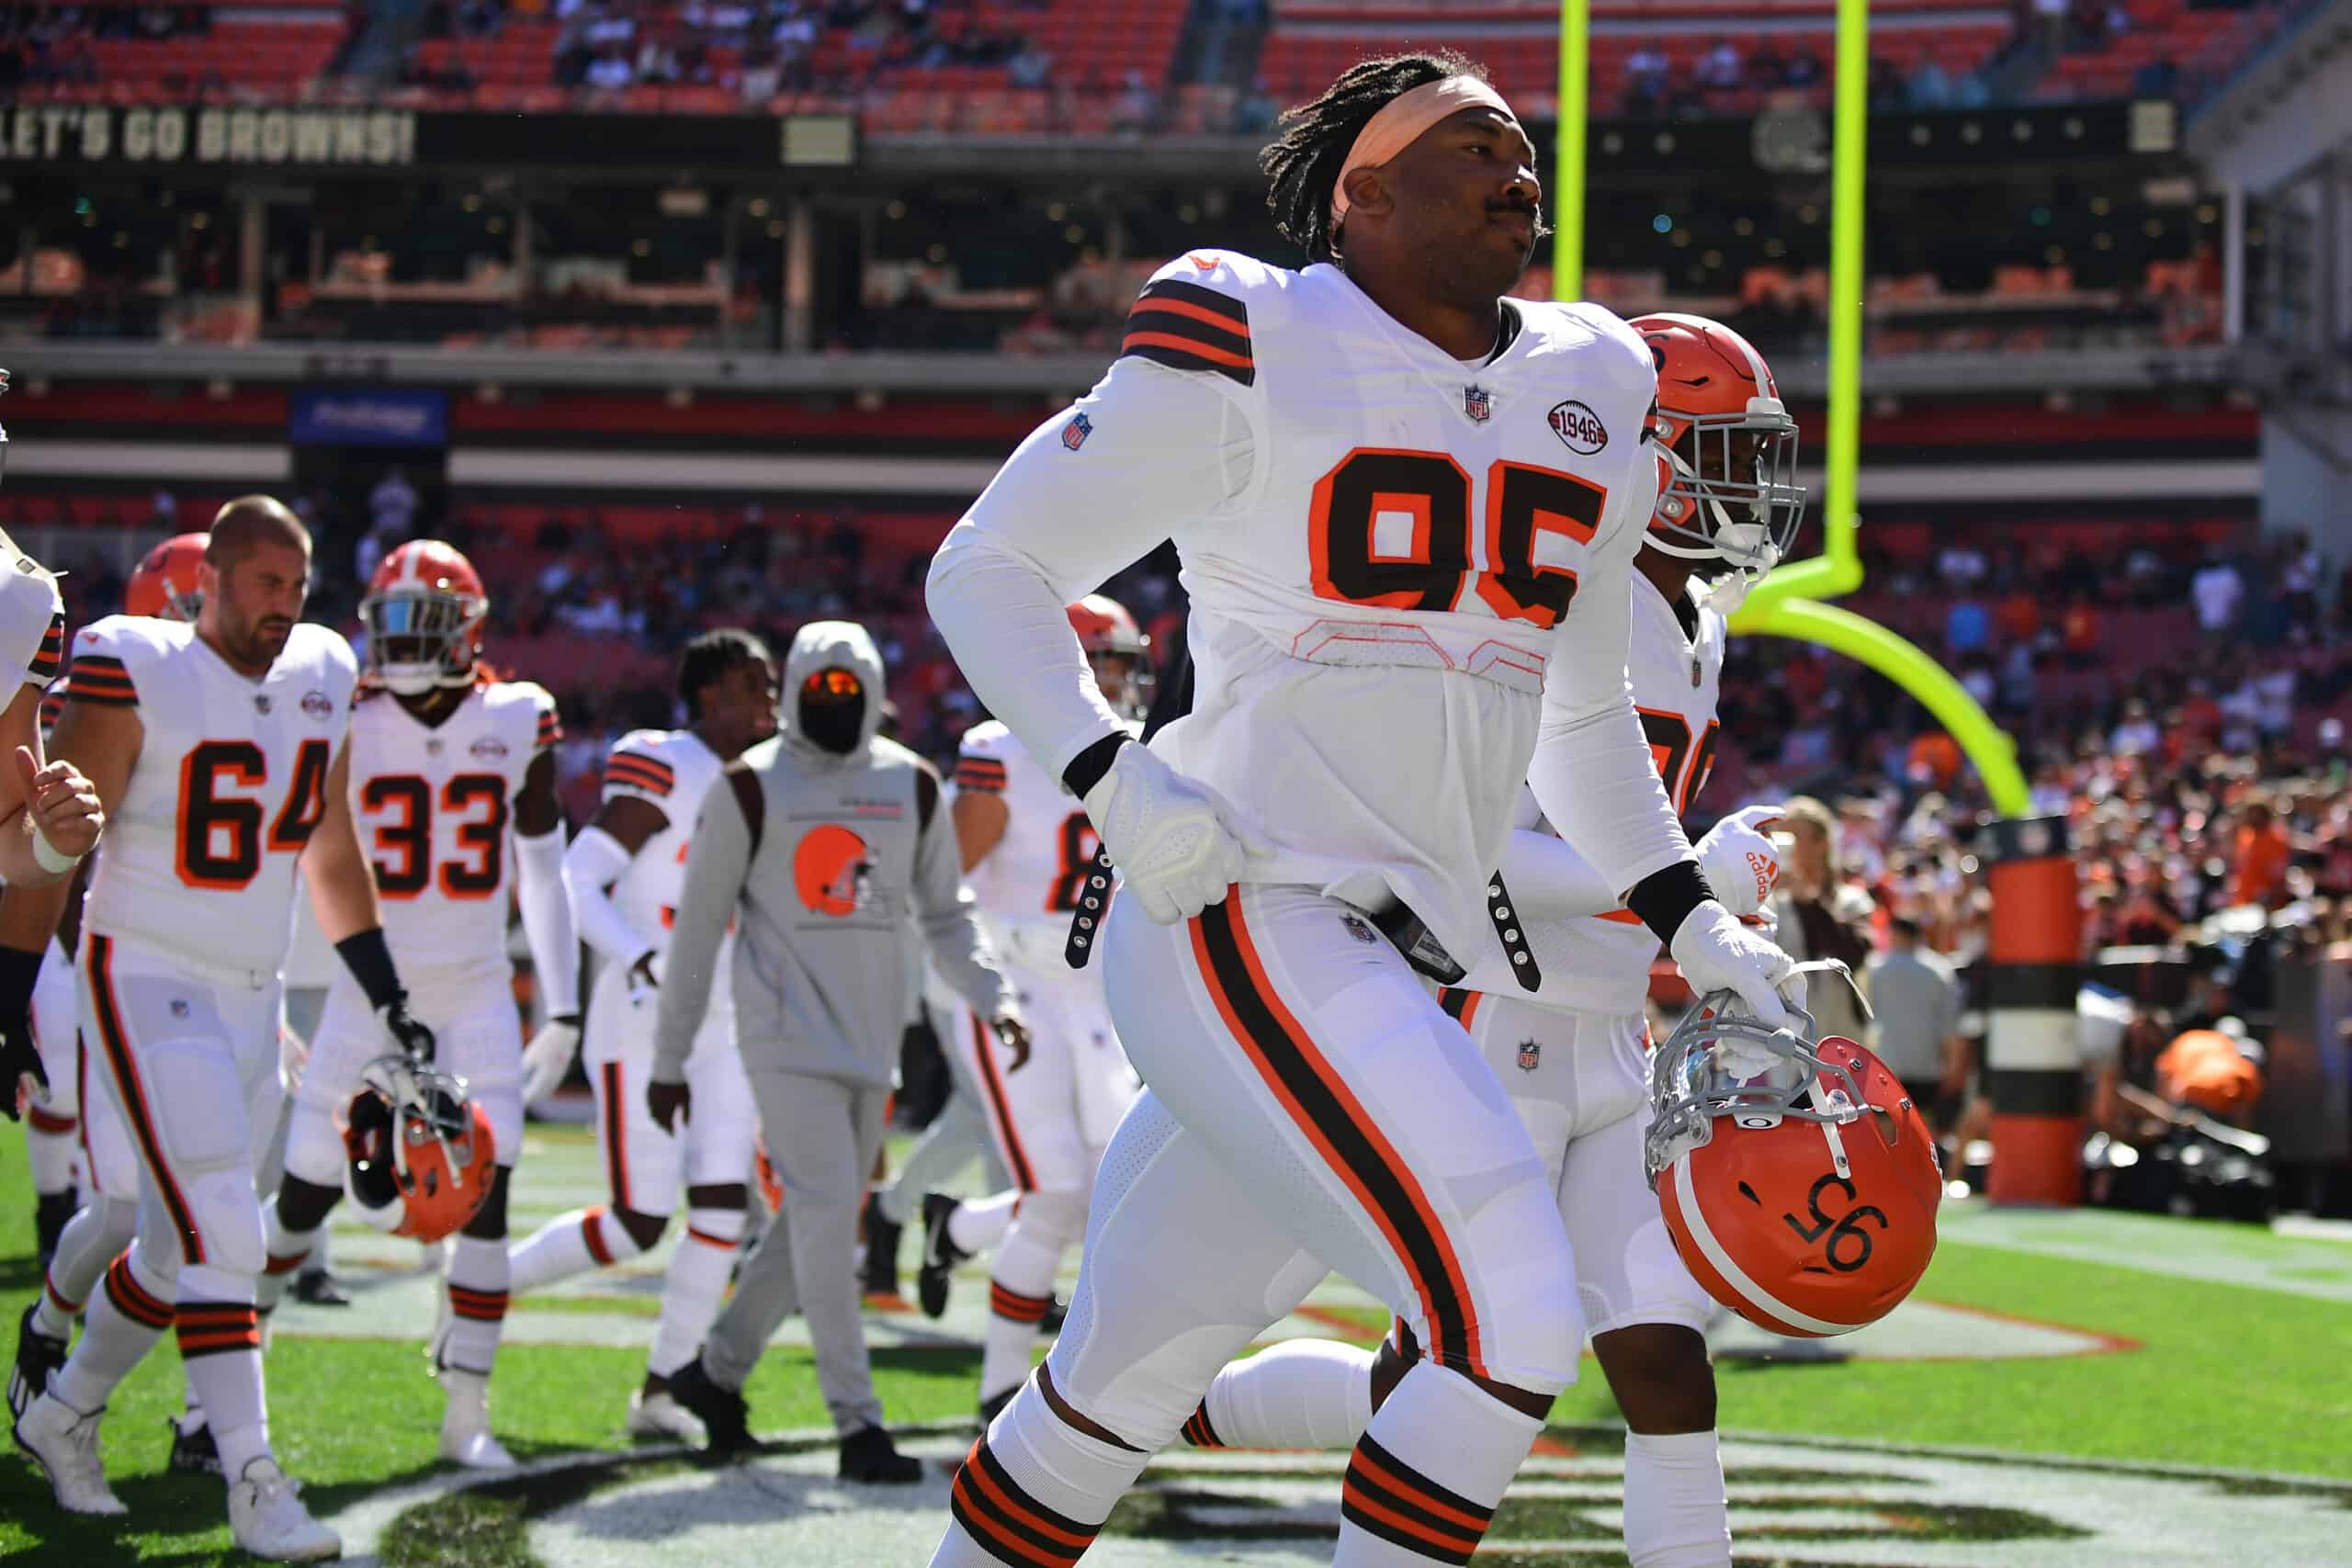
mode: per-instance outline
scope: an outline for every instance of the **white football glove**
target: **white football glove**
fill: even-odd
[[[582,1032],[578,1023],[563,1020],[551,1020],[535,1033],[523,1053],[523,1100],[526,1105],[536,1103],[553,1091],[568,1073]]]
[[[1803,1006],[1806,982],[1788,954],[1742,924],[1721,905],[1711,901],[1699,905],[1677,929],[1668,950],[1693,990],[1700,997],[1719,989],[1733,989],[1762,1025],[1775,1029],[1795,1029],[1797,1021],[1788,1010],[1790,1005]]]
[[[1778,847],[1761,829],[1762,824],[1779,818],[1785,809],[1777,803],[1747,807],[1723,818],[1693,846],[1704,876],[1716,897],[1734,916],[1756,915],[1770,897],[1781,870]]]
[[[1222,901],[1229,886],[1239,879],[1252,851],[1229,827],[1228,808],[1215,791],[1179,773],[1141,743],[1122,746],[1106,772],[1082,801],[1113,864],[1122,873],[1126,889],[1155,922],[1166,925],[1197,915],[1204,907]]]

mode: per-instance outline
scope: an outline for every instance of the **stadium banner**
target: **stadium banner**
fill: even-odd
[[[560,166],[593,161],[599,168],[672,173],[681,168],[750,171],[792,167],[847,167],[856,161],[855,122],[848,115],[741,116],[438,113],[392,108],[55,105],[19,105],[0,108],[0,166],[62,168],[105,165],[164,168],[397,169],[490,164],[503,168]]]
[[[366,390],[303,389],[288,395],[288,441],[295,446],[412,447],[441,447],[448,444],[448,398],[444,391],[410,389],[370,389]]]

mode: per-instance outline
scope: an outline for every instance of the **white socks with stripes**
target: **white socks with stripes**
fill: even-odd
[[[510,1300],[510,1259],[503,1238],[483,1239],[460,1234],[456,1236],[445,1288],[451,1316],[447,1336],[438,1348],[439,1368],[489,1376]]]
[[[1374,1352],[1331,1341],[1295,1339],[1278,1343],[1221,1370],[1202,1403],[1206,1427],[1197,1433],[1189,1422],[1184,1432],[1196,1445],[1255,1449],[1334,1449],[1353,1446],[1371,1422],[1371,1373]]]
[[[667,1266],[656,1329],[648,1359],[648,1372],[664,1379],[695,1356],[723,1304],[745,1222],[742,1209],[689,1208],[686,1233],[679,1238]]]
[[[933,1568],[1004,1568],[1005,1564],[1069,1561],[1083,1551],[1148,1462],[1148,1455],[1081,1434],[1057,1417],[1035,1384],[1024,1388],[989,1427],[959,1470],[950,1493],[953,1522],[931,1562]]]
[[[638,1256],[641,1249],[603,1204],[563,1213],[509,1251],[511,1293],[521,1295],[588,1270]]]
[[[1716,1431],[1667,1435],[1627,1434],[1624,1451],[1624,1540],[1633,1568],[1724,1568],[1732,1562],[1725,1490]]]
[[[1426,1568],[1431,1562],[1466,1565],[1475,1554],[1503,1494],[1542,1430],[1542,1422],[1491,1397],[1462,1374],[1426,1360],[1411,1368],[1385,1403],[1353,1451],[1342,1489],[1342,1524],[1332,1568]]]

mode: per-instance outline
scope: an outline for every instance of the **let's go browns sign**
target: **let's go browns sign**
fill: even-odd
[[[127,163],[171,165],[283,165],[407,166],[416,162],[416,118],[413,112],[374,109],[209,107],[128,107],[51,105],[0,108],[0,164]]]

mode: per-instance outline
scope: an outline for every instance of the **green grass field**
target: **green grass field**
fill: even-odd
[[[2103,1465],[2154,1464],[2352,1480],[2352,1244],[2174,1222],[2133,1221],[2120,1231],[2086,1213],[2051,1245],[2121,1240],[2145,1253],[2148,1269],[2026,1250],[2001,1240],[1999,1217],[1956,1210],[1920,1298],[1949,1306],[2089,1330],[2122,1344],[2099,1354],[2040,1358],[1804,1362],[1725,1360],[1719,1377],[1725,1432],[1849,1439],[1895,1451],[1951,1447],[2083,1461],[2081,1486],[2096,1491]],[[267,1357],[273,1431],[281,1456],[320,1513],[434,1477],[439,1391],[424,1373],[419,1338],[314,1338],[279,1332]],[[178,1408],[181,1366],[167,1338],[119,1391],[105,1421],[108,1472],[132,1515],[127,1521],[76,1521],[55,1513],[44,1482],[21,1458],[0,1467],[0,1554],[70,1563],[232,1562],[217,1481],[164,1475],[165,1419]],[[499,1433],[526,1462],[583,1450],[618,1454],[625,1398],[643,1367],[642,1345],[513,1344],[502,1352],[493,1401]],[[394,1523],[381,1541],[386,1562],[520,1563],[535,1561],[523,1525],[606,1484],[613,1476],[573,1470],[420,1508]],[[876,1375],[893,1421],[946,1424],[970,1416],[978,1349],[952,1346],[878,1349]],[[759,1430],[810,1430],[826,1423],[805,1351],[778,1345],[748,1389]],[[38,1287],[22,1161],[12,1148],[0,1173],[0,1285],[12,1344],[16,1313]],[[1555,1452],[1605,1453],[1615,1407],[1596,1374],[1564,1394],[1555,1412]],[[533,1145],[549,1167],[577,1172],[587,1145],[573,1130],[534,1128]],[[629,1296],[557,1298],[556,1312],[620,1314],[651,1327],[642,1290]],[[517,1228],[575,1196],[535,1188],[527,1160],[518,1183]],[[2297,1286],[2222,1282],[2249,1269],[2233,1259],[2278,1264]],[[2000,1524],[1937,1525],[1938,1539],[1999,1539]],[[1158,1500],[1150,1532],[1173,1540],[1191,1528]],[[1342,1304],[1321,1321],[1359,1324],[1369,1344],[1377,1314]],[[1526,1529],[1552,1540],[1566,1504],[1526,1515]],[[1791,1478],[1749,1468],[1734,1480],[1787,1485]],[[1775,1561],[1805,1562],[1800,1531]],[[2317,1493],[2352,1508],[2352,1485]],[[659,1472],[651,1463],[626,1472],[634,1483]],[[899,1561],[850,1553],[827,1562]]]

